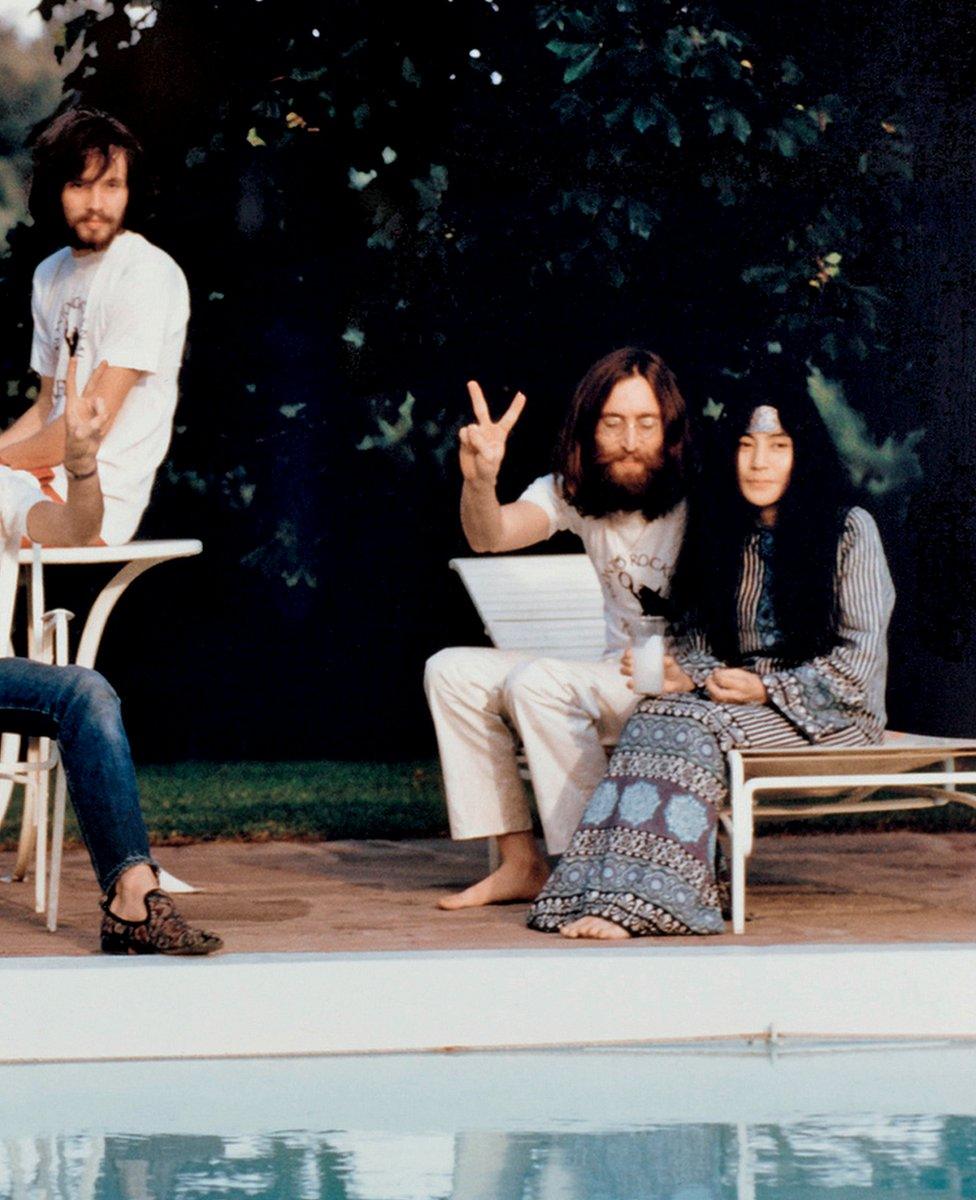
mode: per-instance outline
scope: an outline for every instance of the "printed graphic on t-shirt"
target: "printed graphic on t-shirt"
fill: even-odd
[[[663,595],[674,571],[673,564],[658,556],[632,552],[628,556],[616,555],[605,563],[599,573],[604,592],[612,596],[616,593],[628,593],[635,598],[643,612],[662,615],[666,612],[666,602]],[[652,597],[657,597],[656,603]]]
[[[54,382],[53,395],[55,401],[63,399],[65,392],[65,377],[68,353],[72,350],[79,359],[85,355],[88,340],[84,321],[86,306],[86,298],[78,294],[62,303],[56,322],[54,349],[57,361],[57,369]]]

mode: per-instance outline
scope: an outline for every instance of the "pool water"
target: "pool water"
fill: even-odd
[[[16,1200],[158,1200],[253,1196],[289,1200],[805,1200],[809,1197],[976,1200],[976,1046],[971,1044],[888,1047],[814,1046],[803,1048],[715,1044],[677,1049],[635,1049],[304,1059],[0,1066],[0,1197]]]

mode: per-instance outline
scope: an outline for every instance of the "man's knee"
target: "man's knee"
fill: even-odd
[[[90,709],[107,708],[114,709],[119,706],[119,698],[114,689],[100,673],[92,669],[78,666],[68,666],[59,669],[63,672],[64,687],[71,703],[82,705]]]
[[[560,669],[562,665],[561,660],[537,658],[519,664],[510,671],[504,682],[504,693],[507,705],[510,709],[520,703],[544,702],[557,698],[565,700],[570,693]]]
[[[470,662],[468,653],[464,648],[452,647],[437,652],[426,661],[424,676],[424,686],[427,696],[458,694],[466,689],[470,681],[470,670],[466,668],[466,662]]]

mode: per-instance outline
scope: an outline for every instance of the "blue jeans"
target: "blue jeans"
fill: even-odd
[[[66,773],[70,797],[101,888],[108,894],[122,872],[140,863],[155,865],[150,855],[146,828],[142,817],[130,748],[121,719],[119,697],[101,675],[90,669],[74,666],[52,666],[20,658],[0,658],[0,731],[56,739]]]

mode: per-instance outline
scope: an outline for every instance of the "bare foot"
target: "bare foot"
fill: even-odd
[[[533,861],[504,862],[493,872],[477,883],[460,892],[442,897],[437,903],[440,909],[449,911],[512,901],[530,901],[535,899],[548,878],[549,870],[545,862],[539,858]]]
[[[146,894],[159,886],[155,873],[147,863],[141,863],[127,869],[116,880],[115,893],[110,904],[110,912],[126,921],[144,921],[148,915],[145,899]]]
[[[618,940],[631,938],[631,934],[623,927],[613,922],[603,918],[592,916],[585,916],[559,928],[561,936],[574,939],[579,938],[603,940]]]

